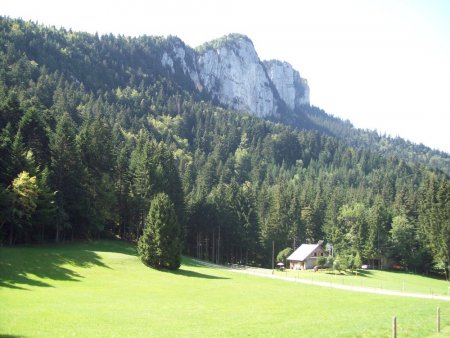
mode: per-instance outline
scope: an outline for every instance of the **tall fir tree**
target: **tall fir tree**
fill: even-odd
[[[144,264],[161,269],[177,270],[181,264],[181,251],[182,247],[181,238],[181,228],[178,222],[173,204],[170,200],[169,196],[165,193],[158,193],[152,200],[146,220],[146,226],[142,235],[139,239],[138,246],[138,252],[140,257]]]
[[[80,156],[76,143],[76,136],[77,132],[76,127],[68,113],[65,113],[58,118],[56,125],[55,132],[51,135],[50,142],[51,165],[50,170],[50,181],[55,190],[56,215],[55,216],[55,241],[58,242],[65,236],[65,230],[70,228],[72,234],[78,233],[78,227],[82,227],[83,218],[82,203],[84,199],[83,194],[82,181],[83,170]]]

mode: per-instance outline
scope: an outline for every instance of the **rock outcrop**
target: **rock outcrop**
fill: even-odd
[[[259,116],[266,116],[276,113],[277,107],[276,100],[264,67],[259,58],[251,41],[247,37],[239,36],[230,41],[225,41],[222,45],[215,48],[207,46],[206,50],[198,55],[197,60],[200,78],[206,90],[215,98],[220,102],[240,111],[249,111]]]
[[[276,60],[269,61],[265,61],[264,64],[266,68],[268,76],[274,85],[280,97],[286,104],[292,110],[301,105],[309,104],[309,87],[306,79],[301,78],[299,72],[292,67],[289,63]]]
[[[183,76],[188,76],[198,90],[207,92],[213,99],[235,110],[249,112],[261,117],[273,115],[279,113],[278,108],[282,106],[280,101],[284,101],[285,105],[292,110],[301,105],[309,104],[309,88],[306,80],[300,77],[299,73],[288,63],[274,60],[262,62],[259,58],[252,42],[248,37],[237,34],[232,34],[205,44],[194,50],[188,47],[179,39],[171,38],[171,42],[162,55],[161,64],[169,69],[171,73],[182,72]]]
[[[203,89],[199,77],[199,73],[197,67],[196,59],[197,55],[193,49],[185,45],[183,41],[178,38],[170,37],[168,40],[168,46],[163,53],[161,60],[161,63],[164,67],[169,68],[171,73],[175,75],[177,66],[182,71],[184,76],[188,76],[194,84],[197,90],[202,91]]]

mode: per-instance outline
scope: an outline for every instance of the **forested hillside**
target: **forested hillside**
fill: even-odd
[[[349,265],[383,256],[391,257],[408,268],[423,271],[434,269],[443,272],[450,260],[450,184],[447,176],[442,172],[366,149],[355,141],[353,147],[329,131],[307,130],[218,107],[191,87],[192,83],[162,67],[159,62],[165,44],[171,44],[171,38],[97,36],[41,26],[24,21],[0,18],[0,239],[3,244],[55,241],[113,235],[135,240],[141,235],[151,198],[161,191],[167,193],[174,204],[178,219],[184,228],[184,253],[219,262],[240,262],[271,265],[272,241],[277,251],[305,242],[313,243],[323,239],[334,247],[339,260]]]
[[[355,128],[349,121],[344,121],[338,118],[331,116],[319,108],[312,106],[304,106],[299,113],[303,113],[311,122],[317,128],[328,134],[339,138],[347,142],[348,145],[356,147],[362,147],[376,152],[384,156],[395,156],[409,162],[423,164],[429,167],[438,169],[444,172],[445,174],[450,175],[450,154],[438,150],[434,150],[422,144],[416,144],[405,140],[400,137],[392,137],[380,134],[379,132]]]

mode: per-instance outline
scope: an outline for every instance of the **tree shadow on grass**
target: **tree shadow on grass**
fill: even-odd
[[[99,240],[101,241],[86,242],[82,243],[91,251],[106,252],[111,252],[124,254],[133,256],[137,256],[137,248],[135,244],[124,241],[118,240]]]
[[[183,269],[182,267],[177,270],[161,270],[175,275],[180,275],[180,276],[196,278],[211,279],[218,279],[216,280],[224,279],[228,279],[230,278],[217,276],[190,270],[188,269]],[[206,271],[211,268],[192,259],[188,257],[184,256],[182,258],[182,266],[189,267],[200,267],[205,269]]]
[[[195,267],[199,267],[208,268],[208,266],[197,261],[191,258],[184,256],[182,258],[182,264],[186,266]]]
[[[340,271],[342,272],[334,271],[328,271],[324,273],[331,276],[348,277],[370,277],[374,274],[369,270],[358,270],[353,272],[349,271]]]
[[[56,281],[78,281],[84,278],[71,267],[84,267],[97,266],[110,268],[102,262],[101,257],[95,252],[95,245],[77,243],[77,244],[44,245],[42,246],[28,246],[6,247],[0,248],[0,287],[27,290],[26,286],[49,287],[53,287],[50,283],[41,279],[48,279]]]
[[[359,276],[370,277],[374,274],[369,270],[358,270],[357,275]]]
[[[201,273],[194,271],[182,269],[179,269],[175,271],[168,271],[171,272],[173,274],[182,276],[195,278],[212,279],[220,280],[229,279],[229,278],[217,276]]]

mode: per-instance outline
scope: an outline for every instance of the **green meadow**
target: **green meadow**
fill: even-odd
[[[358,293],[246,275],[200,265],[185,257],[181,269],[175,272],[158,271],[144,266],[136,255],[135,247],[126,243],[110,241],[39,246],[0,248],[0,337],[172,337],[251,336],[292,337],[390,337],[392,316],[397,316],[398,337],[442,337],[449,333],[450,319],[450,302]],[[444,333],[436,335],[436,309],[439,305],[441,312],[441,323]],[[384,279],[395,278],[398,274],[385,273]],[[432,286],[434,279],[427,279]]]
[[[312,270],[299,271],[295,270],[288,270],[282,271],[278,270],[274,270],[275,275],[291,277],[311,281],[324,282],[331,285],[337,284],[350,286],[372,288],[382,290],[391,290],[409,293],[418,293],[431,295],[450,296],[450,283],[445,280],[418,275],[413,273],[381,270],[360,270],[356,272],[341,272],[326,270],[320,270],[316,272]],[[265,273],[271,273],[271,270],[263,269],[257,269]]]

